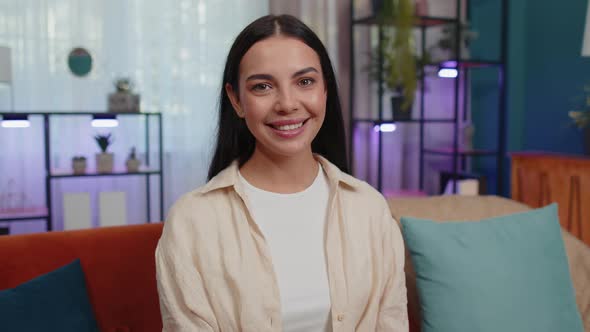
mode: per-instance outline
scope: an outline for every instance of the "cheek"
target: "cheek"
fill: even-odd
[[[312,112],[317,116],[323,118],[325,114],[327,97],[325,92],[319,90],[318,92],[308,95],[306,99],[306,108]]]
[[[242,103],[242,108],[245,114],[246,120],[258,120],[263,118],[266,116],[269,106],[269,102],[264,98],[255,97],[246,95],[247,96],[243,96]]]

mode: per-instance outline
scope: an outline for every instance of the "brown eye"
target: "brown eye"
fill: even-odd
[[[254,85],[252,88],[253,91],[261,91],[259,92],[265,91],[269,89],[270,89],[270,85],[269,85],[265,83],[261,83]]]
[[[316,82],[314,81],[316,80],[309,78],[304,78],[299,81],[299,85],[302,86],[309,86]]]

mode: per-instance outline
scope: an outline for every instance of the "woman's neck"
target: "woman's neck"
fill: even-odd
[[[304,190],[312,185],[318,174],[319,163],[315,159],[311,151],[288,157],[274,155],[270,153],[266,153],[256,148],[252,156],[240,169],[240,173],[249,183],[258,188],[267,191],[284,194],[296,193]]]

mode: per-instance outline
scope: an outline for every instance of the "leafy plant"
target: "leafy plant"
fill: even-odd
[[[98,134],[94,136],[95,140],[99,146],[102,152],[102,153],[106,153],[108,146],[110,146],[113,142],[113,140],[110,133],[103,135],[102,134]]]
[[[387,86],[392,90],[400,92],[404,97],[404,102],[401,109],[408,111],[413,102],[418,83],[417,65],[421,62],[417,56],[413,31],[413,26],[416,19],[413,0],[385,0],[377,16],[379,21],[384,24],[389,23],[393,25],[395,31],[387,31],[381,44],[381,50],[379,50],[383,56],[384,65],[383,70],[383,79]]]
[[[133,88],[133,84],[130,78],[124,77],[120,78],[117,78],[114,82],[115,87],[118,92],[131,92]]]
[[[590,86],[586,85],[584,88],[584,93],[585,93],[584,97],[577,97],[575,98],[582,101],[577,102],[578,106],[573,110],[569,110],[568,114],[574,125],[580,129],[590,128]]]
[[[399,92],[404,88],[403,83],[400,76],[395,75],[391,75],[392,68],[394,68],[398,66],[396,58],[392,56],[388,57],[384,57],[381,66],[379,64],[378,57],[374,54],[379,51],[376,50],[369,55],[370,59],[370,63],[366,68],[369,72],[370,77],[375,80],[378,80],[380,75],[383,83],[384,83],[386,88],[392,91]],[[433,64],[432,56],[428,50],[425,50],[423,55],[414,54],[415,71],[415,75],[417,83],[424,77],[428,76],[429,72],[427,72],[426,67]]]
[[[585,110],[583,111],[570,111],[568,114],[570,118],[571,118],[573,122],[579,129],[583,129],[589,126],[590,126],[590,110]]]
[[[135,147],[132,147],[129,154],[128,159],[129,160],[134,160],[138,159],[136,157],[136,151]]]
[[[445,26],[442,30],[442,37],[438,41],[437,45],[440,49],[449,51],[454,54],[456,47],[456,25],[453,24]],[[470,25],[467,23],[460,23],[460,36],[463,43],[467,46],[474,40],[478,38],[479,34],[477,32],[470,30]]]

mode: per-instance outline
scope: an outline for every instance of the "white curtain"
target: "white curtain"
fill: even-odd
[[[43,0],[0,0],[0,45],[10,47],[12,51],[14,109],[18,111],[106,111],[108,93],[114,91],[113,79],[126,75],[135,82],[134,90],[141,95],[141,110],[162,112],[164,120],[165,183],[164,204],[165,211],[182,194],[204,184],[213,143],[217,114],[217,100],[225,57],[234,38],[243,27],[254,19],[268,13],[268,2],[263,0],[185,0],[168,2],[151,0]],[[33,121],[31,128],[18,130],[0,130],[0,207],[44,206],[42,129],[40,121]],[[158,186],[152,192],[152,217],[145,216],[145,183],[135,178],[86,178],[54,180],[54,212],[56,230],[62,227],[61,197],[64,192],[90,192],[94,208],[99,191],[127,191],[129,224],[159,219]],[[51,165],[57,169],[69,169],[71,156],[80,154],[87,155],[91,167],[98,148],[92,138],[97,131],[89,127],[89,119],[64,118],[51,123]],[[113,132],[115,142],[112,147],[116,160],[116,167],[122,167],[130,148],[135,145],[144,160],[142,121],[126,119]],[[67,66],[67,54],[75,47],[85,47],[93,57],[93,69],[87,77],[79,78],[72,75]],[[11,233],[43,229],[41,223],[19,223],[11,225]],[[156,159],[156,150],[152,150],[151,159]],[[158,184],[154,176],[152,183]]]

